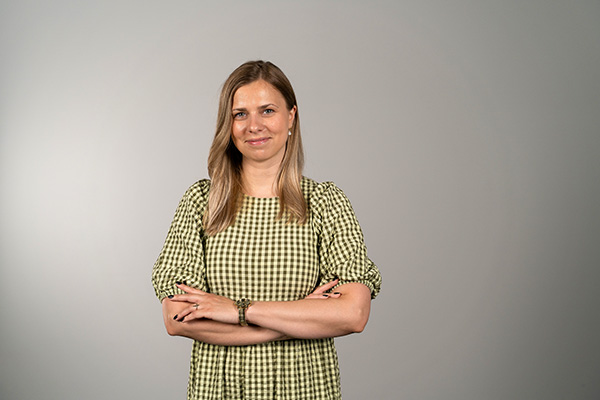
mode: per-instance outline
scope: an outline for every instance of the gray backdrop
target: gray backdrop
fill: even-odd
[[[364,230],[370,256],[380,267],[385,281],[365,333],[338,339],[344,399],[600,399],[600,160],[600,3],[596,1],[345,1],[113,1],[4,1],[0,1],[0,201],[0,399],[184,399],[190,341],[166,336],[149,277],[180,196],[192,182],[206,176],[206,159],[214,128],[219,87],[232,70],[247,59],[271,59],[288,74],[297,92],[307,155],[307,175],[317,180],[334,180],[350,197]]]

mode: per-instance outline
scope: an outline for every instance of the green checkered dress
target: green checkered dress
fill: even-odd
[[[191,186],[185,194],[178,207],[162,251],[153,269],[153,284],[159,300],[171,294],[181,293],[175,286],[176,281],[232,299],[247,298],[257,301],[292,301],[304,298],[319,285],[339,277],[340,283],[359,282],[369,287],[373,298],[379,293],[381,277],[377,268],[367,257],[362,233],[350,204],[343,192],[332,183],[319,183],[303,177],[302,188],[309,205],[310,219],[306,225],[288,224],[276,218],[279,206],[278,198],[257,198],[246,196],[234,224],[219,234],[210,237],[205,235],[201,223],[201,217],[207,203],[210,181],[202,180]],[[341,398],[339,371],[336,351],[332,338],[312,340],[296,339],[246,346],[220,346],[194,341],[192,353],[187,399],[319,400]]]

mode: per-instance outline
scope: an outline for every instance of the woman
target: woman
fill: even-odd
[[[297,103],[290,83],[282,71],[270,62],[257,61],[244,63],[232,73],[224,84],[220,98],[217,127],[208,162],[210,180],[201,180],[188,189],[178,207],[162,251],[153,269],[153,285],[162,304],[164,321],[168,334],[194,339],[188,388],[188,399],[341,399],[338,363],[332,337],[363,331],[368,319],[371,299],[379,292],[381,277],[376,267],[367,257],[361,230],[347,198],[333,183],[318,183],[302,176],[303,156]]]

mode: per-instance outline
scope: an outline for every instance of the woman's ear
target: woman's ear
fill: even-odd
[[[295,104],[289,112],[289,124],[288,129],[291,129],[293,125],[295,118],[297,107]]]

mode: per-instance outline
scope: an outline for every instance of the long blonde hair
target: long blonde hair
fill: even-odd
[[[259,80],[263,80],[275,87],[285,99],[288,110],[296,106],[296,113],[286,145],[286,150],[276,180],[276,188],[280,204],[278,218],[285,218],[291,223],[305,224],[307,217],[307,205],[300,186],[304,161],[304,157],[296,98],[292,87],[286,76],[277,66],[267,61],[250,61],[243,64],[233,71],[223,85],[220,96],[216,130],[208,159],[208,172],[212,182],[209,194],[208,203],[203,219],[205,231],[208,235],[217,234],[233,224],[243,199],[241,172],[242,164],[242,155],[235,146],[232,140],[232,112],[233,98],[238,88]]]

